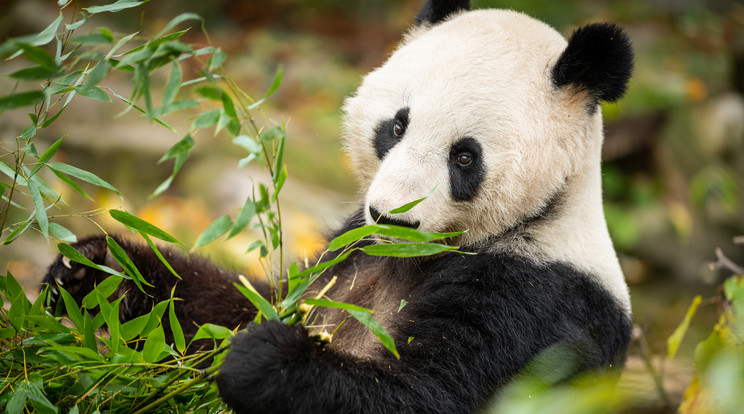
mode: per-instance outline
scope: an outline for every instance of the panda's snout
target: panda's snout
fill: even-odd
[[[374,222],[378,224],[393,225],[415,229],[417,229],[420,225],[420,221],[411,222],[404,220],[391,217],[382,213],[370,205],[368,209],[371,217]]]

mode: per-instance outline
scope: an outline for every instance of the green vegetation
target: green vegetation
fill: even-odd
[[[45,240],[70,259],[83,263],[87,260],[70,246],[86,222],[95,230],[108,231],[113,223],[141,238],[157,251],[154,239],[175,244],[188,239],[196,249],[219,240],[246,242],[239,250],[253,252],[264,275],[286,275],[287,285],[277,284],[269,301],[251,292],[248,281],[238,288],[262,310],[258,319],[279,319],[291,324],[304,322],[298,301],[323,270],[354,250],[356,241],[375,233],[417,241],[432,241],[446,237],[387,226],[369,226],[331,241],[330,251],[340,250],[339,259],[311,264],[304,270],[286,259],[287,234],[280,204],[290,201],[279,196],[289,176],[286,164],[330,187],[339,188],[350,182],[339,168],[341,160],[325,161],[338,152],[338,98],[351,92],[358,81],[358,71],[331,54],[314,73],[315,61],[302,62],[303,77],[273,66],[288,42],[309,54],[330,53],[323,38],[288,33],[254,35],[249,53],[259,58],[239,63],[257,90],[265,91],[256,101],[240,88],[226,50],[212,45],[202,18],[191,12],[156,20],[145,14],[143,33],[118,33],[108,18],[143,8],[147,1],[125,0],[81,9],[77,1],[59,0],[60,13],[39,33],[7,39],[0,44],[0,56],[10,70],[6,79],[13,87],[0,93],[0,115],[23,120],[11,143],[0,142],[0,239],[6,252],[27,240]],[[737,107],[726,99],[742,78],[736,67],[736,33],[741,31],[744,9],[733,4],[728,13],[700,8],[685,10],[652,8],[648,2],[572,2],[568,5],[482,0],[476,5],[518,8],[561,28],[564,33],[590,17],[606,16],[635,27],[638,70],[624,102],[604,107],[608,138],[603,179],[608,223],[634,291],[654,283],[660,273],[692,278],[720,245],[733,259],[719,253],[718,266],[726,276],[718,293],[709,288],[719,284],[709,272],[704,294],[673,308],[665,326],[647,326],[649,304],[633,297],[640,334],[632,351],[654,386],[652,399],[617,384],[614,376],[591,375],[569,383],[560,382],[560,369],[547,376],[541,365],[555,367],[562,349],[550,349],[494,402],[491,411],[517,413],[671,412],[681,402],[682,413],[735,413],[744,404],[740,390],[744,388],[743,330],[744,284],[740,263],[744,250],[730,246],[731,236],[742,233],[743,182],[741,141],[736,122],[718,116]],[[224,411],[211,380],[234,332],[227,327],[204,324],[194,339],[213,339],[214,349],[191,353],[174,313],[174,298],[160,303],[146,316],[121,324],[117,317],[119,302],[107,300],[122,278],[148,283],[111,237],[108,247],[124,270],[99,285],[79,308],[63,289],[61,303],[70,316],[63,319],[45,307],[48,289],[31,301],[35,288],[23,287],[8,267],[0,278],[0,407],[8,412],[73,413],[116,412],[219,412]],[[213,218],[209,217],[199,234],[163,230],[137,211],[142,203],[132,190],[143,191],[159,200],[176,190],[186,171],[202,159],[204,147],[219,155],[228,154],[244,172],[259,165],[267,178],[255,177],[253,192]],[[66,132],[49,138],[75,105],[109,106],[118,101],[124,108],[120,120],[136,114],[177,139],[174,144],[138,164],[130,158],[115,169],[148,176],[134,184],[94,172],[80,158],[96,158]],[[396,26],[394,38],[419,5],[388,1],[382,4],[278,0],[269,6],[268,17],[291,11],[286,21],[296,22],[312,14],[320,2],[334,16],[371,14]],[[695,374],[683,397],[670,396],[656,357],[671,365],[682,353],[695,358],[685,366]],[[340,307],[369,327],[394,354],[394,346],[367,309],[326,300],[321,296],[304,300],[305,305]],[[433,254],[455,248],[438,244],[391,244],[364,248],[368,254],[407,255]],[[286,142],[291,119],[275,122],[270,101],[312,120],[295,142]],[[375,63],[362,61],[361,51],[345,46],[366,71]],[[174,344],[165,344],[164,328],[174,332]],[[306,146],[306,136],[318,134],[316,144]],[[170,327],[161,326],[164,313],[169,312]],[[624,148],[611,145],[619,139],[630,143]],[[374,37],[358,35],[359,42],[373,42]],[[158,182],[144,191],[140,182]]]

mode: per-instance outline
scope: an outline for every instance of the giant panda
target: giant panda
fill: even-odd
[[[223,400],[238,413],[469,413],[476,412],[539,353],[559,343],[574,357],[576,372],[622,366],[631,335],[630,297],[603,216],[599,156],[603,139],[601,102],[614,102],[624,94],[633,67],[633,53],[627,36],[613,23],[590,24],[575,31],[568,41],[548,25],[511,10],[469,10],[469,1],[428,0],[419,12],[412,28],[386,62],[366,76],[358,90],[344,104],[344,146],[361,186],[360,206],[336,234],[371,223],[393,224],[434,232],[468,230],[452,241],[466,254],[448,253],[426,258],[379,258],[357,251],[325,274],[340,280],[327,294],[332,299],[371,308],[380,323],[393,337],[401,358],[394,358],[365,327],[351,319],[340,325],[329,344],[315,341],[304,326],[291,327],[276,322],[252,323],[257,310],[231,286],[234,275],[200,259],[167,250],[167,257],[183,278],[176,286],[177,314],[188,335],[193,335],[196,324],[210,322],[247,329],[235,336],[216,380]],[[175,280],[146,246],[118,240],[154,286],[146,297],[125,280],[115,295],[124,295],[119,314],[123,321],[148,312],[153,303],[169,297]],[[61,284],[79,299],[106,275],[58,257],[44,280],[53,288]],[[114,265],[101,235],[80,241],[75,247],[96,262]],[[345,319],[339,311],[318,309],[317,324],[335,327]],[[438,185],[437,189],[416,208],[393,216],[387,211],[424,195]],[[257,285],[258,291],[267,295],[268,287]]]

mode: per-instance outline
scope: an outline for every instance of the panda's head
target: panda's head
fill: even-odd
[[[386,63],[366,76],[356,94],[345,102],[345,146],[364,193],[366,221],[406,225],[425,231],[468,230],[460,242],[472,245],[502,234],[566,202],[568,187],[578,180],[593,182],[599,178],[599,156],[603,137],[599,102],[617,100],[625,91],[634,59],[628,39],[620,29],[610,24],[594,24],[578,29],[568,42],[550,26],[517,12],[498,10],[468,11],[468,1],[428,1],[417,16],[417,23]],[[404,214],[391,215],[386,212],[428,194],[434,187],[438,187],[426,200]]]

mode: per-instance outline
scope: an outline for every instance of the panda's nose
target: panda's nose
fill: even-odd
[[[383,214],[375,208],[369,205],[369,212],[372,219],[378,224],[393,225],[415,229],[419,227],[420,223],[419,221],[411,222],[391,217]]]

